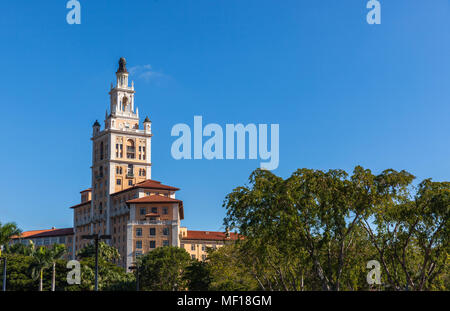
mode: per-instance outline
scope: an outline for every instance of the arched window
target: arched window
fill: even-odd
[[[128,102],[128,98],[126,97],[124,97],[122,101],[123,103],[123,111],[130,111],[130,106]]]
[[[133,140],[129,139],[128,141],[127,139],[127,158],[130,159],[134,159],[135,157],[135,145]]]

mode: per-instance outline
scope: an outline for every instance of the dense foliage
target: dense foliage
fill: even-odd
[[[227,209],[226,226],[237,229],[246,238],[239,242],[236,261],[242,263],[262,290],[366,290],[371,288],[366,281],[368,260],[380,261],[382,283],[376,289],[397,290],[450,290],[448,261],[449,247],[450,183],[427,180],[414,187],[414,176],[404,171],[387,170],[376,176],[358,165],[351,176],[341,170],[332,170],[325,172],[319,170],[299,169],[286,180],[276,176],[269,171],[257,170],[250,176],[250,186],[239,187],[227,196],[224,204]]]
[[[164,290],[168,291],[183,290],[187,289],[187,282],[184,276],[187,268],[191,263],[191,259],[186,250],[176,247],[169,246],[157,248],[138,259],[138,264],[140,288],[144,290]]]

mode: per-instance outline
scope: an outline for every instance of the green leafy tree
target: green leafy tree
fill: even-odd
[[[15,243],[11,245],[6,246],[5,250],[4,251],[5,253],[14,254],[19,254],[27,256],[31,256],[33,251],[33,244],[31,240],[26,244],[20,243]]]
[[[450,212],[450,182],[433,182],[428,179],[419,184],[417,193],[411,198],[409,193],[398,191],[394,201],[387,201],[377,209],[372,224],[365,220],[365,228],[369,234],[370,240],[377,251],[377,258],[382,264],[386,276],[384,280],[387,288],[397,290],[448,290],[448,277],[449,273],[448,262],[448,255],[450,251],[450,228],[449,224]],[[384,179],[382,185],[386,188],[391,187],[389,179]]]
[[[412,184],[415,177],[406,171],[387,170],[378,175],[357,165],[351,176],[342,170],[330,170],[326,172],[320,170],[300,169],[284,180],[268,171],[256,170],[250,177],[248,186],[238,187],[226,197],[224,205],[227,209],[227,215],[224,221],[226,227],[238,229],[245,239],[238,242],[240,251],[234,253],[237,262],[242,262],[262,290],[354,290],[369,289],[366,279],[366,263],[374,258],[382,263],[384,289],[427,289],[444,288],[448,284],[449,192],[449,183],[435,183],[425,180],[414,194]]]
[[[185,274],[187,268],[191,262],[191,258],[185,249],[171,246],[157,248],[138,258],[138,264],[140,283],[140,288],[143,290],[162,290],[169,291],[186,290],[188,281],[186,281]]]
[[[257,280],[254,277],[254,275],[248,265],[248,256],[245,256],[245,251],[242,251],[239,244],[228,244],[216,250],[208,249],[208,260],[207,262],[211,280],[209,288],[212,290],[231,291],[241,291],[262,289],[262,286],[258,286]]]
[[[10,241],[12,236],[19,235],[21,234],[21,230],[19,229],[15,223],[6,223],[2,225],[1,221],[0,224],[0,246],[4,246],[8,245],[9,241]]]
[[[120,253],[115,247],[111,246],[104,242],[100,241],[98,245],[99,256],[99,260],[104,260],[110,262],[120,259]],[[78,251],[76,255],[79,259],[90,258],[95,258],[95,245],[92,243],[86,246]]]
[[[186,280],[188,289],[192,291],[204,291],[208,290],[211,282],[210,267],[208,263],[204,261],[192,260],[191,264],[187,267],[185,273],[184,277]]]
[[[113,263],[115,261],[120,259],[120,254],[117,249],[103,242],[99,242],[99,258],[98,263],[99,271],[98,278],[99,290],[135,290],[135,278],[132,273],[128,273],[122,268]],[[66,289],[71,291],[82,290],[94,290],[95,286],[95,248],[93,244],[90,244],[78,251],[77,256],[80,260],[81,270],[81,284],[67,286]]]
[[[32,257],[20,254],[8,253],[3,255],[7,257],[8,264],[7,267],[8,274],[7,283],[7,290],[14,291],[31,291],[36,290],[36,283],[30,276],[30,266],[32,262]],[[0,271],[3,276],[3,265],[0,265]]]

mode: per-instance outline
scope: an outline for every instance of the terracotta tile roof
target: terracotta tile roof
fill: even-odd
[[[26,238],[37,234],[51,230],[52,229],[49,229],[45,230],[33,230],[22,232],[22,235],[21,233],[20,238]],[[16,239],[20,237],[15,235],[15,236],[10,237],[13,239]]]
[[[11,237],[14,239],[23,238],[33,238],[44,237],[61,236],[72,235],[74,234],[73,229],[74,228],[63,228],[61,229],[56,229],[36,230],[27,231],[23,232],[20,236],[15,236]]]
[[[151,196],[147,196],[126,201],[127,204],[131,204],[152,203],[179,203],[180,210],[179,211],[180,215],[180,219],[183,220],[184,218],[184,214],[183,201],[160,195],[149,195]]]
[[[153,203],[179,203],[180,209],[180,219],[184,219],[184,214],[183,201],[159,195],[153,194],[155,195],[150,195],[145,197],[129,200],[125,203],[130,204]]]
[[[136,184],[134,187],[139,188],[159,189],[176,191],[181,190],[178,188],[162,184],[158,181],[149,179],[142,182]]]
[[[151,196],[147,196],[140,198],[138,198],[126,201],[127,204],[132,204],[132,203],[136,204],[141,203],[179,203],[183,201],[179,200],[164,196],[160,195],[149,195]]]
[[[174,187],[165,185],[158,181],[149,179],[142,182],[136,184],[131,187],[125,189],[111,194],[113,196],[132,190],[138,189],[140,188],[147,189],[164,190],[173,191],[177,191],[181,189]]]
[[[187,230],[187,235],[183,237],[182,236],[182,240],[214,240],[218,241],[229,240],[235,240],[239,239],[239,235],[237,233],[231,232],[230,233],[230,238],[228,239],[226,238],[226,234],[225,232],[205,231],[199,231]]]
[[[91,202],[91,200],[89,200],[84,202],[83,202],[76,205],[69,207],[72,208],[76,208],[86,205],[86,204],[90,204]]]

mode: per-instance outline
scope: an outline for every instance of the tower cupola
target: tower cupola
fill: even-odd
[[[122,88],[128,88],[128,72],[126,66],[126,62],[125,58],[121,57],[119,61],[119,67],[116,73],[117,81],[117,87]]]
[[[151,122],[147,115],[144,121],[143,120],[144,131],[147,133],[151,133]]]
[[[93,134],[94,136],[98,134],[100,130],[100,122],[99,124],[98,120],[96,120],[93,125]]]

